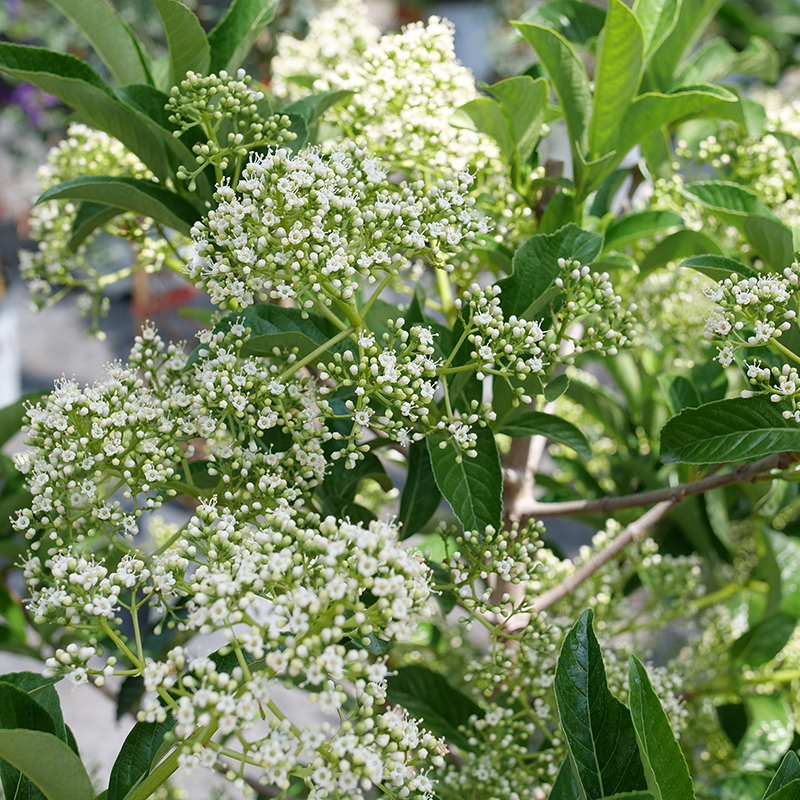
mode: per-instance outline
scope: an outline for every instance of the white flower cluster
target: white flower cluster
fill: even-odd
[[[180,248],[186,241],[181,235],[171,232],[168,239],[154,235],[154,221],[129,213],[120,215],[91,234],[73,251],[70,245],[79,204],[73,201],[51,200],[32,207],[30,215],[31,237],[37,244],[35,251],[21,250],[19,254],[21,275],[36,306],[41,308],[60,299],[72,288],[84,290],[78,305],[82,311],[91,313],[93,329],[97,327],[98,317],[108,309],[103,296],[104,289],[141,267],[153,272],[175,263],[174,248]],[[144,180],[154,180],[154,176],[144,164],[120,142],[105,133],[78,123],[70,123],[66,138],[49,151],[46,164],[40,168],[37,174],[42,192],[73,178],[96,175],[124,176]],[[103,233],[127,239],[136,245],[130,261],[112,272],[107,266],[108,250],[104,245]]]
[[[190,277],[208,292],[214,304],[247,307],[259,299],[297,298],[298,304],[313,307],[316,297],[328,303],[335,299],[349,302],[359,287],[359,274],[373,281],[380,275],[396,271],[405,258],[425,254],[444,267],[447,258],[489,226],[473,209],[475,200],[467,195],[473,177],[462,172],[456,182],[441,181],[428,190],[420,183],[395,187],[387,181],[384,165],[351,143],[324,155],[315,149],[294,154],[282,148],[251,159],[236,186],[218,185],[216,196],[218,206],[191,230],[199,258],[190,266]]]

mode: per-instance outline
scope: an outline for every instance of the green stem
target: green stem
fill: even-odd
[[[280,379],[285,380],[303,367],[317,359],[331,347],[340,341],[348,337],[357,330],[357,326],[351,326],[321,345],[306,357],[292,364],[281,374]]]
[[[369,311],[383,290],[389,283],[396,273],[393,271],[389,271],[385,277],[378,286],[370,298],[360,311],[360,316],[362,320],[365,319]]]
[[[800,357],[780,343],[777,339],[771,338],[768,343],[773,346],[779,350],[785,355],[800,365]]]
[[[451,327],[456,319],[456,312],[452,290],[452,288],[447,271],[441,268],[436,268],[437,286],[440,296],[442,304],[442,312],[450,325]]]
[[[141,671],[144,667],[144,663],[137,658],[108,623],[105,619],[99,619],[99,625],[102,631],[114,642],[121,652],[123,652],[130,661]]]

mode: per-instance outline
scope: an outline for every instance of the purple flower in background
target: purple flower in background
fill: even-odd
[[[59,103],[57,98],[28,83],[22,83],[13,88],[0,84],[0,105],[12,104],[17,105],[24,110],[32,126],[38,129],[44,121],[43,110]]]
[[[20,0],[6,0],[6,12],[9,18],[14,19],[19,15],[20,7]]]

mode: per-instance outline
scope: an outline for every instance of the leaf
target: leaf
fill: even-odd
[[[612,222],[605,232],[604,252],[614,250],[636,241],[641,238],[647,237],[673,227],[684,225],[682,216],[670,211],[648,210],[624,216]]]
[[[473,429],[477,436],[475,448],[477,456],[473,458],[469,456],[443,434],[436,432],[426,438],[436,484],[466,531],[475,531],[482,533],[489,524],[499,531],[502,521],[502,490],[503,480],[499,457],[493,434],[488,428],[482,428],[475,425]]]
[[[450,124],[457,128],[472,130],[488,135],[497,143],[504,161],[509,165],[515,162],[516,148],[512,121],[509,113],[500,103],[492,98],[483,96],[474,99],[458,107],[450,119]]]
[[[527,12],[521,17],[520,22],[536,24],[552,28],[573,45],[579,47],[586,47],[589,42],[599,36],[605,23],[606,14],[604,9],[583,0],[551,0]]]
[[[322,487],[324,493],[349,501],[353,501],[363,480],[370,479],[378,483],[384,491],[389,491],[394,487],[379,458],[372,452],[364,453],[364,457],[358,460],[352,469],[347,469],[343,459],[337,460],[329,470]]]
[[[333,89],[318,93],[309,95],[282,108],[280,113],[300,118],[309,128],[318,122],[324,113],[330,108],[355,94],[352,90]]]
[[[616,135],[630,105],[636,95],[641,80],[644,52],[644,35],[640,24],[633,12],[619,0],[609,0],[605,24],[598,43],[598,52],[595,70],[594,111],[591,124],[589,152],[596,156],[604,155],[615,148]]]
[[[723,251],[717,242],[702,232],[686,229],[677,232],[666,237],[649,251],[640,265],[641,272],[645,275],[660,267],[672,262],[677,262],[681,259],[700,254],[711,253],[721,255]]]
[[[443,736],[459,748],[471,752],[473,750],[464,734],[458,730],[459,726],[468,726],[471,717],[483,718],[483,712],[479,706],[466,695],[452,687],[443,676],[421,665],[409,665],[395,668],[396,674],[388,678],[387,695],[389,699],[407,710],[411,716],[422,720],[426,727],[439,736]]]
[[[513,256],[513,274],[497,283],[501,290],[500,301],[506,319],[513,315],[523,319],[530,319],[543,305],[542,299],[552,287],[561,270],[557,263],[559,258],[574,259],[583,264],[590,264],[600,254],[604,238],[599,234],[583,230],[573,222],[554,233],[533,235]]]
[[[752,667],[757,667],[773,659],[784,647],[795,630],[797,618],[794,614],[789,614],[784,611],[779,611],[769,616],[764,618],[733,642],[730,652],[733,659]]]
[[[694,269],[717,281],[722,281],[734,274],[747,278],[757,276],[755,270],[730,257],[708,254],[694,256],[682,262],[680,266]]]
[[[543,394],[546,402],[553,402],[567,392],[570,384],[570,380],[566,374],[557,375],[549,384],[543,388]]]
[[[436,485],[429,453],[425,442],[413,442],[409,448],[408,471],[400,502],[398,521],[402,526],[400,536],[404,539],[420,531],[436,511],[441,501],[441,493]]]
[[[591,449],[583,433],[573,424],[555,415],[534,411],[529,411],[523,413],[502,427],[500,432],[515,438],[522,438],[537,435],[543,436],[572,448],[585,459],[591,458]]]
[[[645,62],[651,55],[661,44],[671,32],[677,23],[681,0],[636,0],[633,10],[643,30],[645,50]]]
[[[647,784],[656,800],[694,800],[695,796],[691,777],[684,757],[659,699],[652,687],[648,674],[644,666],[634,655],[629,658],[629,704]]]
[[[178,195],[151,181],[121,176],[82,176],[61,183],[45,191],[37,200],[37,204],[53,199],[64,199],[79,200],[110,205],[152,218],[167,225],[188,236],[192,225],[199,219],[200,215],[193,205]]]
[[[798,796],[800,796],[800,768],[800,762],[795,752],[791,750],[784,756],[764,795],[763,800],[770,798],[790,782],[797,781],[798,791]]]
[[[777,219],[771,210],[761,203],[753,192],[736,183],[723,181],[699,181],[684,187],[683,193],[691,199],[698,201],[705,207],[716,212],[723,212],[734,224],[741,225],[745,218],[751,215],[760,216],[771,219]]]
[[[795,779],[780,788],[775,792],[769,796],[770,800],[800,800],[800,779]]]
[[[510,117],[512,134],[518,153],[519,162],[524,163],[528,161],[539,140],[542,126],[547,108],[549,89],[547,81],[543,78],[535,79],[525,75],[504,79],[486,88],[502,102]]]
[[[787,700],[780,691],[772,694],[745,695],[744,701],[748,712],[749,725],[737,748],[738,761],[743,770],[754,771],[770,766],[778,761],[792,744],[794,732],[794,716]]]
[[[121,800],[144,778],[148,775],[154,759],[162,745],[165,734],[171,731],[175,725],[175,720],[169,716],[164,723],[153,723],[137,722],[126,738],[112,768],[109,780],[107,800]]]
[[[780,221],[758,216],[749,216],[744,221],[744,231],[748,239],[758,253],[770,268],[777,272],[782,272],[784,268],[790,265],[794,259],[794,247],[792,230]]]
[[[53,684],[60,681],[62,677],[46,678],[37,673],[27,672],[19,672],[17,673],[10,673],[0,676],[0,681],[5,684],[9,684],[24,692],[44,709],[51,716],[54,726],[53,732],[63,741],[71,747],[75,753],[79,755],[73,734],[64,721],[59,696]]]
[[[261,32],[273,19],[280,0],[233,0],[224,16],[208,36],[211,53],[210,73],[218,73],[224,69],[233,74],[241,65]]]
[[[6,444],[12,437],[18,433],[23,425],[27,404],[33,404],[34,405],[49,394],[49,390],[39,390],[27,394],[15,402],[0,409],[0,447]]]
[[[63,742],[51,733],[21,728],[0,730],[0,757],[31,780],[48,800],[94,800],[95,795],[88,775],[79,757]]]
[[[150,83],[151,80],[143,52],[133,32],[123,19],[114,12],[104,0],[47,0],[75,24],[82,31],[97,54],[106,65],[114,78],[119,84],[136,83]]]
[[[87,202],[82,202],[79,206],[73,221],[69,246],[72,251],[76,252],[78,248],[88,236],[92,234],[96,229],[115,217],[120,215],[123,211],[118,207],[99,203]]]
[[[170,80],[172,86],[180,85],[190,71],[203,75],[208,74],[210,62],[210,49],[208,40],[197,16],[178,0],[153,0],[161,18],[166,35],[169,52]]]
[[[722,400],[684,411],[667,422],[661,432],[661,459],[668,463],[678,462],[715,464],[731,461],[754,460],[773,453],[800,450],[800,426],[793,420],[784,420],[780,407],[763,396],[749,398],[734,398]]]
[[[0,43],[0,69],[18,79],[35,85],[60,99],[93,125],[118,139],[145,163],[161,181],[166,180],[169,170],[164,143],[150,128],[138,112],[119,100],[110,88],[90,66],[74,57],[57,53],[41,48]]]
[[[550,793],[547,800],[579,800],[578,787],[568,757],[562,763],[557,774]]]
[[[581,797],[587,800],[598,800],[613,794],[646,789],[645,777],[639,757],[636,736],[630,712],[608,689],[601,651],[592,627],[593,612],[586,609],[566,637],[558,659],[554,686],[561,725],[565,734]]]
[[[589,130],[591,121],[592,99],[588,76],[585,69],[568,42],[552,29],[539,25],[527,23],[514,23],[535,51],[555,90],[562,108],[573,148],[585,154],[589,152]]]

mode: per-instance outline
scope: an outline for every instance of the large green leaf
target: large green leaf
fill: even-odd
[[[753,215],[771,219],[777,219],[772,211],[758,200],[757,196],[750,190],[737,183],[722,181],[701,181],[687,185],[683,191],[687,196],[709,209],[722,214],[734,224],[741,225],[746,217]]]
[[[537,435],[542,436],[570,447],[580,454],[585,460],[591,458],[591,450],[589,444],[584,435],[575,425],[555,415],[534,411],[529,411],[521,414],[506,424],[500,429],[501,433],[516,438],[522,438]]]
[[[477,131],[491,137],[497,143],[504,161],[508,164],[513,164],[516,150],[512,120],[507,111],[502,104],[489,97],[482,96],[474,99],[459,107],[450,118],[450,122],[454,127]]]
[[[629,658],[629,704],[648,787],[657,800],[694,800],[695,796],[691,777],[684,757],[659,699],[652,687],[646,668],[634,655]]]
[[[89,202],[81,202],[75,215],[72,226],[69,247],[75,253],[81,244],[98,228],[123,213],[123,209],[105,204]]]
[[[562,763],[557,774],[550,793],[547,800],[580,800],[579,792],[576,780],[568,757]]]
[[[459,726],[468,726],[470,717],[482,718],[483,713],[480,707],[466,695],[452,687],[443,676],[421,665],[409,665],[395,668],[395,674],[387,679],[387,695],[389,699],[407,710],[411,716],[422,720],[426,727],[438,735],[443,736],[462,750],[473,751],[466,735],[459,730]]]
[[[634,727],[629,710],[612,695],[608,688],[601,650],[592,628],[593,613],[586,609],[566,637],[559,656],[554,685],[561,726],[565,734],[581,797],[587,800],[598,800],[617,793],[645,790],[647,786],[639,754]]]
[[[762,619],[741,636],[733,642],[731,649],[731,658],[752,667],[758,667],[773,659],[784,647],[795,630],[797,619],[796,615],[782,611],[778,611]]]
[[[540,138],[541,128],[547,110],[549,89],[547,81],[541,78],[536,80],[526,75],[504,79],[486,88],[501,101],[510,116],[513,135],[521,164],[527,162]]]
[[[677,23],[681,0],[636,0],[634,4],[633,9],[641,25],[644,34],[645,54],[645,62],[649,59],[650,55],[657,49],[674,28]]]
[[[673,227],[683,226],[683,217],[669,210],[646,210],[621,217],[610,224],[605,233],[604,251],[609,251],[623,247],[644,237],[648,237]]]
[[[520,22],[536,24],[552,28],[575,47],[584,48],[601,34],[606,15],[604,9],[583,0],[550,0],[528,11],[520,18]]]
[[[47,0],[75,24],[85,35],[92,47],[108,68],[115,80],[120,84],[133,83],[150,83],[151,79],[142,50],[133,32],[120,16],[115,13],[104,0]]]
[[[535,51],[559,98],[573,147],[578,149],[584,155],[589,152],[589,132],[592,108],[592,97],[587,74],[585,69],[568,42],[551,28],[529,23],[515,23],[519,30]]]
[[[69,199],[109,205],[144,215],[169,226],[188,236],[192,225],[197,221],[200,215],[193,205],[178,195],[151,181],[121,176],[84,176],[61,183],[44,192],[38,199],[38,203],[53,199]]]
[[[0,732],[0,757],[32,781],[47,800],[93,800],[95,796],[90,779],[79,757],[63,742],[51,733],[23,728],[9,729],[3,728]]]
[[[151,131],[149,125],[136,110],[121,102],[109,87],[90,66],[74,57],[53,52],[42,48],[0,43],[0,69],[18,79],[35,85],[58,98],[77,112],[93,125],[118,139],[144,162],[160,180],[164,181],[169,172],[166,150],[163,141]]]
[[[800,761],[794,751],[790,750],[783,758],[764,795],[763,800],[767,800],[775,795],[778,791],[791,782],[796,781],[798,784],[798,796],[800,796],[800,767]]]
[[[800,779],[794,779],[779,788],[773,793],[769,795],[769,800],[800,800]]]
[[[762,395],[754,398],[734,398],[721,400],[696,408],[686,410],[669,420],[661,432],[661,458],[667,462],[710,463],[714,464],[733,461],[754,460],[773,453],[800,450],[800,426],[793,420],[784,420],[781,407]]]
[[[633,12],[619,0],[609,0],[605,25],[598,44],[598,52],[594,76],[595,88],[594,111],[591,124],[590,151],[593,156],[603,155],[613,150],[617,132],[640,84],[644,53],[644,35],[640,24]]]
[[[737,747],[738,762],[743,770],[754,771],[773,765],[783,756],[792,743],[794,732],[794,717],[787,699],[780,691],[770,694],[748,694],[744,699],[748,714],[748,727]]]
[[[684,229],[667,236],[647,253],[640,265],[641,272],[645,275],[660,267],[672,262],[676,262],[688,257],[707,253],[722,255],[722,249],[718,243],[703,232],[689,229]]]
[[[533,235],[513,256],[513,275],[498,282],[501,292],[501,306],[507,319],[514,314],[517,318],[530,319],[546,302],[548,292],[552,289],[561,269],[558,265],[558,258],[574,259],[583,264],[589,264],[600,254],[604,238],[599,234],[584,230],[571,222],[554,233]]]
[[[680,263],[682,267],[691,268],[718,281],[722,281],[734,274],[744,277],[753,277],[758,274],[751,268],[732,258],[720,255],[706,254],[692,257]]]
[[[749,241],[757,252],[771,269],[777,272],[782,272],[784,268],[791,265],[794,259],[794,246],[792,230],[779,220],[767,218],[760,216],[749,216],[744,221],[744,231]]]
[[[190,71],[204,75],[208,73],[211,58],[209,42],[197,16],[178,0],[154,0],[157,9],[162,21],[166,35],[169,50],[170,80],[172,86],[178,85]]]
[[[409,448],[408,471],[400,503],[398,522],[402,525],[401,534],[403,539],[418,532],[431,518],[436,511],[441,501],[441,493],[436,484],[431,464],[430,456],[425,442],[413,442]]]
[[[354,95],[353,90],[334,89],[308,95],[282,108],[280,113],[300,117],[309,128],[317,123],[328,109]]]
[[[482,428],[475,425],[473,429],[477,436],[475,448],[478,456],[470,457],[442,433],[434,433],[426,439],[436,484],[466,531],[475,531],[482,533],[489,524],[499,531],[502,520],[502,490],[503,480],[499,457],[493,434],[488,428]]]
[[[112,768],[109,780],[107,800],[122,800],[135,785],[148,775],[154,759],[163,743],[165,734],[171,731],[176,721],[170,716],[164,723],[150,723],[138,722],[127,736]]]
[[[237,70],[251,49],[256,39],[261,32],[273,19],[280,0],[233,0],[225,15],[208,36],[211,52],[210,72],[217,73],[224,68],[231,74]]]

